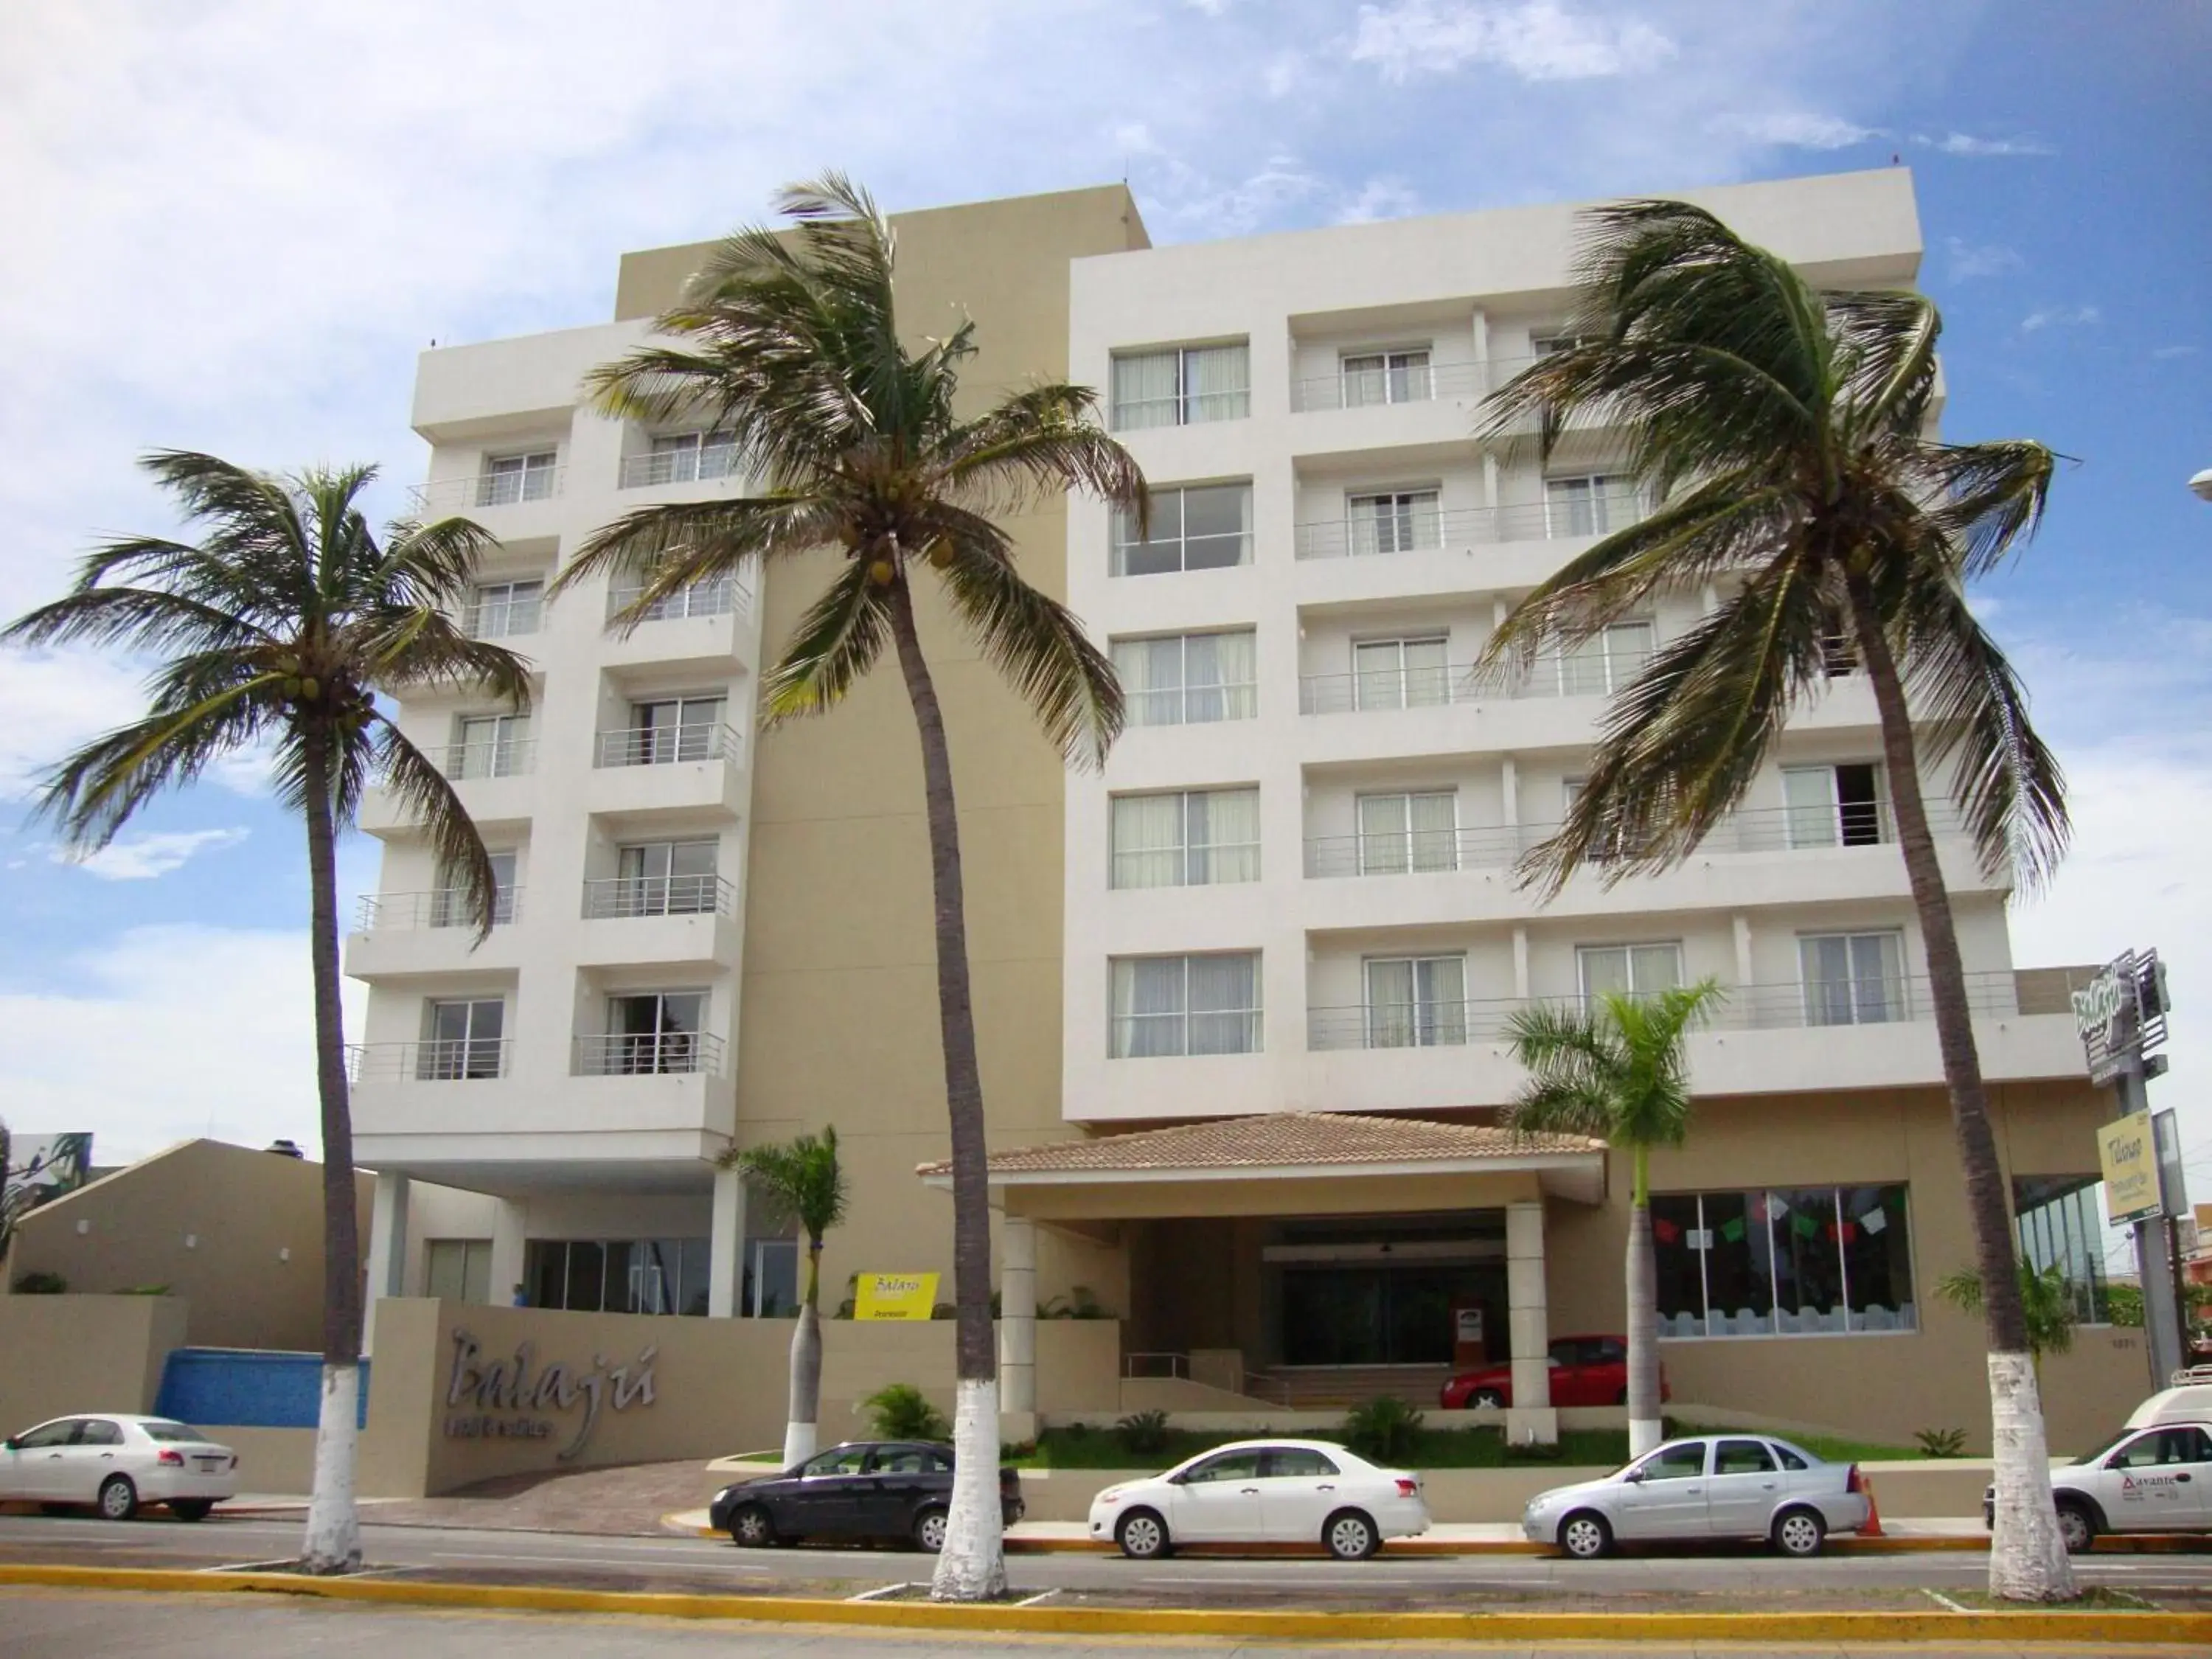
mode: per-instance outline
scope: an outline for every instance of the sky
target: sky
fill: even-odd
[[[2174,1066],[2153,1103],[2181,1107],[2197,1187],[2212,1197],[2212,914],[2199,840],[2212,824],[2212,515],[2185,483],[2212,461],[2212,8],[2185,0],[2108,5],[1926,0],[1714,6],[1705,0],[749,0],[745,6],[224,0],[16,0],[0,14],[0,617],[58,594],[75,558],[102,535],[174,527],[132,462],[150,447],[205,449],[258,467],[375,460],[379,511],[396,512],[428,453],[406,421],[420,349],[604,320],[622,251],[706,238],[763,216],[778,185],[835,166],[856,174],[892,210],[1128,179],[1155,242],[1888,166],[1913,170],[1927,248],[1922,282],[1943,309],[1951,438],[2036,437],[2065,455],[2042,534],[1974,600],[2021,665],[2071,781],[2077,842],[2055,887],[2014,907],[2015,958],[2023,964],[2092,962],[2155,945],[2172,964]],[[104,1164],[195,1133],[314,1140],[302,845],[250,757],[156,809],[106,854],[73,863],[25,809],[41,769],[134,710],[141,665],[78,655],[0,652],[0,1113],[23,1132],[92,1128]],[[343,902],[374,886],[375,846],[356,836],[342,853]]]

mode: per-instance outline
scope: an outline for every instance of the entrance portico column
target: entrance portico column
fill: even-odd
[[[494,1305],[507,1305],[513,1299],[515,1286],[524,1281],[526,1256],[525,1240],[526,1212],[523,1202],[502,1198],[495,1200],[489,1280],[490,1298]]]
[[[1030,1415],[1036,1412],[1036,1242],[1035,1224],[1027,1218],[1008,1215],[1004,1219],[1001,1234],[1002,1257],[1000,1332],[1000,1413],[1007,1416]]]
[[[369,1352],[375,1303],[380,1298],[405,1295],[405,1266],[409,1231],[410,1178],[404,1173],[387,1171],[376,1175],[370,1237],[367,1258],[367,1281],[363,1310],[362,1353]]]
[[[1549,1391],[1548,1328],[1543,1203],[1537,1200],[1510,1203],[1506,1211],[1507,1271],[1512,1404],[1507,1413],[1506,1433],[1513,1443],[1558,1441],[1558,1423]]]
[[[744,1176],[739,1170],[718,1168],[715,1173],[710,1224],[708,1312],[710,1317],[725,1318],[737,1316],[746,1223],[746,1198]]]

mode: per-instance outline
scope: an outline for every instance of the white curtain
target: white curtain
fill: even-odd
[[[1189,1034],[1188,1051],[1192,1054],[1226,1054],[1255,1052],[1259,1049],[1257,957],[1249,954],[1194,957],[1188,959]]]
[[[1112,802],[1111,885],[1117,890],[1180,885],[1183,881],[1183,796],[1171,793],[1117,797]]]
[[[1186,422],[1195,422],[1243,418],[1249,414],[1249,346],[1239,344],[1188,349],[1183,354]]]
[[[1426,958],[1417,963],[1416,990],[1419,1006],[1417,1040],[1425,1046],[1464,1044],[1467,1040],[1465,964],[1463,957]]]
[[[1260,878],[1260,823],[1257,788],[1197,792],[1188,797],[1191,881],[1194,884],[1217,884],[1255,881]]]
[[[1123,690],[1128,724],[1135,726],[1179,724],[1186,718],[1183,705],[1183,642],[1180,638],[1117,640],[1111,647],[1112,661]]]
[[[1356,683],[1355,705],[1361,710],[1400,708],[1405,706],[1404,641],[1388,641],[1357,644],[1353,653]]]
[[[1251,719],[1256,716],[1255,634],[1249,629],[1214,634],[1188,635],[1186,671],[1189,690],[1188,719],[1195,721]]]
[[[1178,353],[1170,351],[1114,357],[1112,367],[1112,426],[1119,431],[1180,423],[1177,389]]]
[[[1834,769],[1831,767],[1784,769],[1784,780],[1789,846],[1792,848],[1833,847],[1838,842],[1838,817],[1834,799]]]
[[[1359,871],[1364,875],[1405,873],[1410,866],[1407,837],[1407,797],[1401,794],[1361,796],[1358,802],[1359,839]]]
[[[1887,1023],[1905,1018],[1902,938],[1897,932],[1850,935],[1821,935],[1800,938],[1800,950],[1808,1023],[1814,1025]]]
[[[1455,792],[1439,792],[1411,795],[1408,800],[1412,868],[1418,872],[1450,871],[1457,868],[1456,812]]]
[[[1365,965],[1367,981],[1367,1047],[1390,1048],[1410,1046],[1413,1041],[1414,1006],[1414,963],[1409,959],[1370,960]]]
[[[1448,702],[1449,690],[1446,659],[1446,641],[1440,638],[1406,641],[1404,647],[1406,707],[1439,706]]]
[[[1178,957],[1121,958],[1113,963],[1113,1054],[1116,1057],[1146,1057],[1184,1053],[1185,958]]]

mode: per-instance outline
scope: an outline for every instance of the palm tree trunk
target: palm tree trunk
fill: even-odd
[[[2020,1289],[2003,1173],[1990,1127],[1957,936],[1917,774],[1915,738],[1901,679],[1867,577],[1855,573],[1848,580],[1855,638],[1875,696],[1892,803],[1927,958],[1930,997],[1975,1239],[1989,1348],[1996,1508],[1990,1559],[1990,1593],[2003,1599],[2039,1601],[2073,1599],[2077,1590],[2058,1528],[2050,1481],[2047,1445]]]
[[[1649,1148],[1640,1143],[1634,1147],[1631,1216],[1626,1249],[1627,1408],[1630,1457],[1634,1458],[1656,1448],[1664,1437],[1656,1349],[1656,1266],[1649,1203]]]
[[[920,642],[909,588],[902,573],[890,590],[893,632],[921,741],[934,895],[937,968],[953,1178],[954,1267],[957,1338],[954,1487],[933,1588],[934,1600],[971,1601],[994,1598],[1005,1589],[1002,1523],[997,1470],[999,1449],[996,1364],[990,1306],[990,1242],[986,1137],[965,937],[962,866],[951,770],[942,712]]]
[[[789,1369],[788,1419],[783,1453],[783,1467],[792,1469],[812,1455],[817,1446],[822,1354],[822,1341],[818,1310],[819,1264],[823,1244],[819,1236],[810,1236],[806,1285],[792,1342]]]
[[[331,778],[334,757],[329,731],[312,723],[304,731],[303,777],[311,882],[311,951],[324,1178],[324,1360],[312,1493],[301,1564],[310,1572],[335,1573],[357,1570],[362,1556],[355,1488],[362,1313],[357,1213],[342,1014]]]

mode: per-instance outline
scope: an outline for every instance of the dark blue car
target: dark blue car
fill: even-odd
[[[904,1540],[932,1553],[942,1548],[955,1462],[951,1447],[927,1442],[852,1442],[823,1450],[791,1471],[729,1486],[716,1494],[709,1510],[712,1524],[743,1547],[763,1547],[816,1539]],[[1016,1469],[1002,1465],[999,1473],[1003,1521],[1012,1526],[1025,1512]]]

